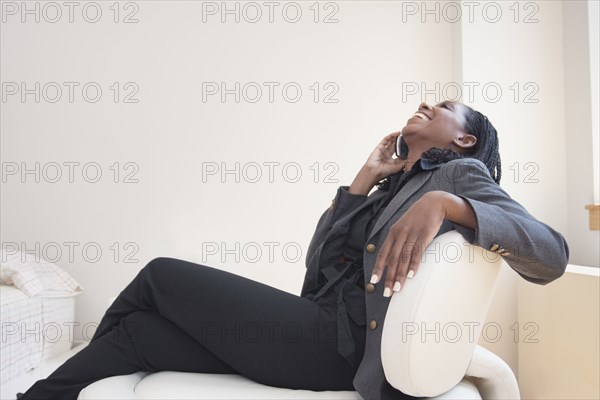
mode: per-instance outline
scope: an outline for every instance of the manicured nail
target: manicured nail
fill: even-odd
[[[413,270],[409,270],[408,275],[407,273],[407,278],[409,278],[409,279],[413,277],[414,276],[414,272]]]
[[[370,283],[375,284],[378,282],[378,278],[376,274],[373,274],[371,278]]]
[[[386,287],[384,290],[383,296],[386,297],[390,297],[391,295],[391,291],[389,287]]]
[[[400,291],[401,287],[401,286],[400,282],[396,281],[393,288],[393,291],[396,292]]]

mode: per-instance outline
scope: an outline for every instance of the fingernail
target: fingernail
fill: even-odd
[[[373,274],[371,278],[370,283],[375,284],[378,282],[378,278],[376,274]]]
[[[386,297],[390,297],[391,295],[391,291],[389,287],[386,287],[384,290],[383,296]]]
[[[393,291],[396,292],[400,291],[401,287],[401,286],[400,282],[396,281],[393,288]]]
[[[409,279],[413,277],[414,276],[414,272],[413,270],[409,270],[408,275],[407,273],[407,278],[409,278]]]

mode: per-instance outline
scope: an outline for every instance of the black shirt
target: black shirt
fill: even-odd
[[[325,245],[322,252],[323,257],[322,262],[324,267],[320,270],[327,280],[314,297],[313,301],[320,298],[337,308],[338,351],[351,365],[355,365],[356,346],[352,334],[349,317],[357,326],[366,326],[366,314],[363,260],[363,252],[370,233],[380,215],[394,197],[408,181],[412,177],[424,169],[429,169],[430,165],[426,159],[421,162],[416,162],[408,173],[399,172],[389,177],[388,194],[372,205],[361,210],[352,218],[347,236],[328,241]]]

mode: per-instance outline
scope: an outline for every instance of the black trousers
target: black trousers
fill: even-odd
[[[171,258],[157,258],[148,263],[119,295],[104,315],[93,338],[87,346],[56,369],[48,378],[39,380],[27,390],[21,399],[76,399],[80,391],[91,383],[110,376],[129,374],[138,371],[183,371],[187,372],[240,374],[265,385],[295,389],[324,390],[354,390],[352,382],[364,351],[364,327],[352,326],[357,348],[357,363],[352,367],[337,351],[337,338],[335,309],[246,278],[214,268]]]

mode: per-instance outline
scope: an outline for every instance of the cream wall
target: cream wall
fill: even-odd
[[[600,108],[600,2],[593,0],[587,0],[587,8],[589,31],[589,47],[590,71],[591,109],[598,111]],[[594,188],[593,199],[594,203],[600,202],[600,112],[592,113],[592,132],[594,133],[592,143],[592,147],[594,167]]]
[[[422,100],[441,101],[444,87],[468,84],[477,88],[472,97],[463,99],[490,117],[500,134],[504,176],[501,185],[533,214],[567,236],[576,260],[586,260],[586,250],[576,246],[580,234],[572,230],[571,199],[568,193],[585,190],[590,184],[567,179],[572,150],[568,127],[569,63],[564,63],[569,38],[562,28],[568,13],[558,1],[540,1],[534,14],[520,2],[517,22],[510,2],[500,2],[503,14],[496,23],[494,14],[482,14],[483,5],[475,9],[472,22],[464,15],[456,22],[440,2],[438,15],[424,13],[419,2],[373,2],[343,1],[321,6],[317,24],[309,3],[300,2],[303,16],[298,23],[286,22],[279,9],[272,24],[264,20],[220,23],[219,16],[208,15],[202,23],[203,2],[139,2],[139,9],[120,9],[119,19],[133,11],[139,23],[115,23],[108,3],[102,3],[104,17],[97,23],[85,22],[77,12],[73,23],[21,22],[19,16],[7,15],[1,29],[1,82],[80,82],[98,82],[105,96],[95,104],[76,96],[74,102],[20,101],[17,94],[2,103],[1,161],[46,166],[53,162],[99,163],[104,177],[97,183],[87,183],[79,173],[72,184],[64,178],[57,183],[9,175],[2,187],[2,242],[42,248],[56,242],[67,253],[67,242],[78,243],[72,260],[65,253],[57,262],[86,288],[77,306],[77,322],[93,327],[87,331],[76,330],[76,338],[90,337],[106,306],[106,298],[117,294],[151,258],[169,256],[214,266],[298,294],[304,277],[304,255],[319,215],[328,207],[338,185],[349,184],[372,148],[381,137],[400,128]],[[509,267],[504,267],[488,320],[500,325],[504,334],[498,342],[479,342],[502,356],[517,373],[517,347],[509,328],[517,321],[518,277]],[[214,95],[203,103],[202,82],[259,83],[265,92],[261,102],[236,101],[229,94],[224,104]],[[294,83],[304,91],[298,103],[288,102],[276,90],[274,103],[269,102],[263,82]],[[122,95],[138,88],[136,103],[113,102],[110,86],[117,81]],[[213,166],[232,168],[240,162],[239,183],[232,174],[202,176]],[[86,245],[103,250],[99,262],[88,262],[80,251]],[[502,88],[502,96],[495,102],[480,90],[485,85]],[[132,172],[138,183],[123,183],[124,174]],[[278,163],[271,183],[267,163]],[[320,95],[315,103],[311,86],[317,81]],[[114,183],[114,162],[120,162],[118,183]],[[252,184],[257,163],[263,178]],[[332,12],[338,23],[321,23]],[[325,95],[335,92],[332,102],[325,102]],[[539,22],[523,23],[527,15]],[[125,263],[128,254],[138,261]],[[515,82],[520,91],[515,102]],[[293,184],[298,170],[303,176]]]
[[[589,231],[588,211],[583,206],[599,201],[594,194],[595,187],[594,164],[600,162],[597,157],[594,161],[594,153],[597,149],[598,144],[591,134],[593,129],[597,130],[598,106],[597,93],[599,89],[592,90],[593,85],[598,86],[598,79],[590,69],[590,44],[589,18],[593,18],[594,12],[588,12],[588,1],[571,1],[563,3],[563,11],[564,27],[563,31],[565,80],[565,129],[567,162],[566,171],[570,179],[567,180],[567,236],[572,254],[569,261],[576,264],[600,267],[600,252],[597,247],[600,242],[600,231]],[[595,17],[597,26],[598,17],[597,11]]]
[[[572,265],[563,277],[547,287],[542,287],[524,282],[518,283],[519,301],[519,322],[522,334],[518,341],[519,359],[519,382],[522,398],[527,399],[594,399],[600,397],[600,348],[600,323],[599,272],[597,268],[583,267]]]
[[[116,295],[148,261],[157,256],[169,256],[207,264],[298,294],[304,277],[304,256],[316,223],[340,184],[349,184],[376,143],[386,134],[400,129],[421,100],[402,96],[403,82],[453,81],[451,24],[423,24],[418,20],[397,23],[403,8],[395,2],[340,2],[338,9],[321,7],[317,24],[309,3],[300,3],[304,15],[297,24],[284,21],[280,10],[270,24],[267,19],[254,24],[228,16],[226,24],[210,14],[202,23],[202,2],[137,2],[137,23],[115,23],[108,3],[102,3],[104,17],[97,23],[88,23],[76,12],[74,22],[35,23],[30,15],[23,24],[19,16],[6,15],[7,22],[2,24],[2,82],[33,83],[63,82],[97,82],[105,94],[96,104],[83,100],[80,90],[73,101],[37,102],[28,94],[24,104],[17,93],[2,104],[1,160],[32,168],[39,162],[41,170],[55,162],[62,166],[63,179],[56,183],[30,175],[8,175],[2,191],[2,243],[17,243],[22,249],[51,249],[56,242],[64,254],[55,262],[80,281],[86,292],[78,298],[77,321],[89,325],[88,338],[104,312],[107,297]],[[216,95],[202,101],[202,82],[226,82],[229,88],[257,81],[265,92],[263,100],[253,103],[228,95],[224,104]],[[304,91],[298,102],[285,101],[279,89],[272,104],[263,82],[292,83]],[[98,183],[87,183],[80,174],[83,164],[98,163],[104,176]],[[133,97],[138,103],[113,102],[111,85],[118,81],[122,96],[139,89]],[[231,169],[239,162],[241,175],[202,175],[215,165]],[[79,162],[73,184],[68,181],[68,162]],[[91,263],[96,247],[103,252],[99,261]],[[317,81],[320,95],[315,104],[312,87]],[[253,184],[258,163],[263,177]],[[119,181],[115,183],[114,163],[118,161]],[[120,19],[136,10],[122,8]],[[129,173],[138,183],[123,183]],[[329,14],[337,23],[320,22]],[[68,255],[69,245],[76,249],[72,260]],[[274,168],[273,179],[269,179],[269,164]],[[91,254],[81,255],[85,245]]]

